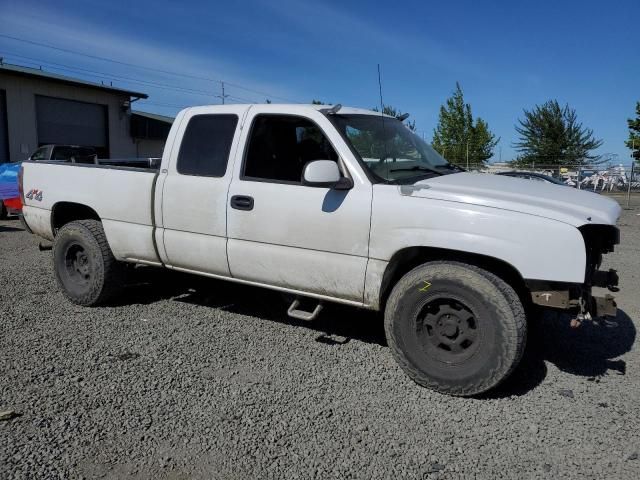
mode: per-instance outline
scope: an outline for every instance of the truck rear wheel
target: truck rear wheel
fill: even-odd
[[[475,395],[491,389],[507,378],[520,361],[526,342],[526,319],[523,307],[516,292],[500,278],[480,268],[458,262],[430,262],[417,267],[405,275],[394,288],[388,300],[385,312],[385,328],[388,344],[395,358],[403,370],[418,384],[443,393],[460,396]]]
[[[66,224],[58,231],[53,244],[53,261],[56,280],[64,295],[73,303],[84,306],[95,306],[104,303],[120,289],[122,282],[122,267],[115,259],[109,246],[101,223],[96,220],[78,220]]]
[[[0,199],[0,220],[5,219],[8,217],[8,212],[6,206],[5,206],[3,201]]]

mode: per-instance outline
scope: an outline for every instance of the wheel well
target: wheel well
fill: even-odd
[[[53,206],[51,218],[52,231],[55,235],[60,228],[71,221],[87,219],[94,219],[100,221],[100,218],[96,212],[91,208],[85,205],[71,202],[59,202]]]
[[[428,247],[409,247],[396,252],[392,257],[383,275],[380,296],[380,309],[384,310],[387,299],[393,287],[403,276],[414,268],[429,261],[454,261],[473,265],[484,269],[498,276],[513,288],[525,306],[530,300],[528,289],[524,280],[516,268],[510,264],[494,257],[454,250]]]

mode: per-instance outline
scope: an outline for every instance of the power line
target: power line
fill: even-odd
[[[223,80],[212,78],[175,72],[156,68],[133,64],[117,60],[111,58],[88,54],[47,44],[24,39],[0,33],[0,37],[58,51],[70,54],[79,55],[87,58],[91,58],[96,60],[105,61],[125,66],[176,76],[211,82],[222,83]],[[246,87],[236,83],[224,82],[229,86],[268,97],[287,101],[293,103],[301,103],[286,98]]]
[[[179,105],[167,103],[148,101],[143,99],[138,102],[135,103],[140,103],[146,105],[160,106],[165,107],[169,107],[177,109],[181,109],[190,107],[190,105]]]
[[[76,67],[71,66],[54,62],[46,61],[12,53],[7,52],[2,54],[7,57],[14,57],[27,60],[34,65],[45,65],[54,70],[68,71],[74,73],[81,73],[98,79],[107,78],[116,79],[162,89],[169,89],[187,93],[202,94],[213,98],[214,94],[203,90],[199,90],[165,84],[132,78],[130,77]]]
[[[135,83],[154,88],[165,90],[171,90],[179,92],[211,98],[220,96],[213,93],[202,90],[194,89],[138,79],[126,76],[118,75],[77,67],[67,65],[55,62],[46,61],[32,57],[6,52],[2,54],[8,58],[14,57],[41,67],[43,65],[47,66],[49,69],[82,74],[99,79],[115,79],[122,80],[128,83]],[[240,97],[236,97],[248,103],[261,103],[252,99],[248,99]],[[225,95],[227,98],[231,95]]]
[[[244,103],[264,103],[262,102],[257,102],[253,100],[241,97],[227,95],[227,97]]]
[[[221,93],[220,95],[216,95],[216,97],[220,98],[223,105],[225,104],[225,99],[230,95],[226,94],[225,93],[225,89],[224,82],[221,82]]]
[[[137,102],[143,105],[149,105],[166,107],[171,108],[180,109],[192,107],[197,106],[197,105],[182,104],[182,105],[161,102],[149,101],[145,99],[142,99]],[[229,95],[227,97],[237,102],[242,103],[256,103],[249,100],[240,97],[236,97]]]

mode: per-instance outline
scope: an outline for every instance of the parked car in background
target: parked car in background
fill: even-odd
[[[76,163],[95,163],[97,158],[97,154],[94,148],[75,145],[43,145],[33,152],[31,156],[27,159],[30,161],[62,161]]]
[[[570,186],[565,183],[555,178],[548,175],[543,174],[534,172],[518,171],[511,171],[507,172],[500,172],[496,174],[499,175],[507,176],[529,180],[545,182],[547,183],[565,186]]]
[[[28,161],[44,162],[42,161],[63,162],[86,164],[121,166],[144,168],[158,168],[161,158],[124,158],[120,159],[116,158],[103,159],[98,157],[96,150],[92,147],[87,147],[75,145],[45,145],[38,148],[28,159]]]
[[[11,214],[18,214],[21,208],[21,202],[19,197],[18,182],[17,178],[20,167],[20,163],[6,163],[4,164],[0,164],[0,219],[5,219]]]
[[[160,164],[161,158],[136,158],[114,159],[102,159],[98,158],[96,151],[93,147],[89,147],[74,145],[43,145],[37,149],[28,157],[27,161],[38,162],[59,162],[79,164],[119,166],[150,169],[157,169]],[[18,171],[22,162],[13,162],[0,165],[0,220],[11,214],[18,214],[22,206],[18,191]]]
[[[75,145],[43,145],[37,149],[28,157],[27,161],[56,161],[78,163],[95,163],[97,159],[95,148]],[[12,162],[0,165],[0,219],[5,219],[11,214],[18,214],[21,209],[21,203],[18,191],[18,182],[17,177],[21,162]]]

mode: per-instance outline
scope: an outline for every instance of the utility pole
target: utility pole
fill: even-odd
[[[632,138],[632,149],[631,156],[632,160],[631,165],[631,170],[629,179],[627,196],[626,203],[627,210],[630,206],[630,202],[631,186],[633,178],[634,169],[635,163],[635,159],[634,155],[635,151],[635,138]]]
[[[221,99],[221,102],[224,106],[225,102],[225,98],[229,96],[225,94],[225,87],[224,82],[220,82],[221,84],[221,95],[216,95],[216,97]]]

